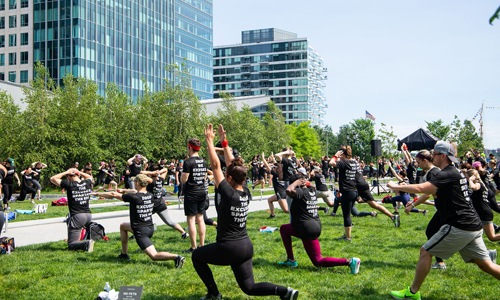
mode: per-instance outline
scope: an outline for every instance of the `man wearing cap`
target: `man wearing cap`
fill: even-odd
[[[206,229],[203,215],[206,208],[206,199],[208,194],[205,185],[207,174],[207,163],[203,158],[199,157],[198,153],[201,147],[200,140],[193,138],[188,141],[188,150],[189,158],[184,161],[181,178],[181,182],[183,186],[184,202],[184,211],[187,218],[189,238],[190,236],[191,247],[186,252],[191,253],[197,248],[196,239],[197,232],[196,227],[196,223],[198,226],[199,242],[199,246],[203,246],[204,244]]]
[[[465,262],[472,262],[478,265],[480,269],[500,280],[500,266],[492,262],[482,237],[482,224],[471,202],[466,178],[452,163],[459,163],[455,156],[455,147],[449,143],[439,140],[434,147],[433,163],[442,170],[433,179],[421,184],[399,185],[395,182],[389,182],[387,186],[395,191],[400,191],[412,193],[436,194],[436,208],[439,212],[442,226],[439,231],[430,238],[420,249],[420,257],[416,267],[416,272],[412,285],[403,290],[390,292],[394,299],[422,299],[419,290],[431,268],[432,256],[436,256],[446,259],[458,251]]]
[[[129,178],[129,185],[131,189],[135,189],[135,182],[134,180],[137,175],[142,171],[145,165],[148,161],[145,157],[140,154],[136,154],[136,155],[128,160],[127,163],[129,167],[129,173],[130,171]]]

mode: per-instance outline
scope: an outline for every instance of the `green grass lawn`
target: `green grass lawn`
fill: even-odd
[[[300,299],[390,299],[389,292],[394,289],[403,289],[411,283],[419,253],[419,248],[425,241],[425,228],[435,210],[430,206],[431,212],[427,217],[420,214],[402,215],[402,228],[394,228],[390,219],[382,215],[376,217],[354,218],[353,239],[351,243],[335,240],[343,233],[342,218],[322,215],[323,231],[320,239],[323,255],[338,257],[360,257],[362,261],[359,275],[350,275],[348,267],[316,268],[311,264],[299,239],[294,239],[294,249],[299,266],[293,270],[277,266],[276,262],[287,258],[278,232],[261,234],[258,229],[264,225],[277,227],[288,222],[288,215],[278,212],[276,219],[266,219],[269,214],[265,211],[250,213],[247,229],[254,245],[254,273],[256,281],[268,281],[300,290]],[[183,269],[175,269],[172,262],[152,262],[139,249],[133,240],[130,245],[131,262],[120,262],[116,258],[120,251],[119,234],[110,234],[109,242],[97,241],[94,253],[67,252],[65,241],[17,248],[13,254],[1,256],[0,284],[2,288],[0,299],[95,299],[107,280],[116,291],[121,286],[139,285],[144,287],[142,300],[172,299],[198,299],[207,292],[195,271],[188,256]],[[424,299],[498,299],[499,281],[479,270],[474,264],[464,264],[458,254],[447,261],[447,270],[431,270],[421,290]],[[238,288],[230,267],[211,266],[224,299],[251,299]],[[189,247],[188,241],[180,239],[178,234],[165,226],[160,226],[152,239],[157,249],[177,253]],[[215,228],[209,227],[207,231],[207,242],[215,241]],[[499,249],[498,243],[486,242],[488,249]],[[360,211],[370,209],[366,204],[358,205]],[[500,217],[496,213],[495,222],[500,224]],[[277,299],[277,297],[259,297],[259,299]]]

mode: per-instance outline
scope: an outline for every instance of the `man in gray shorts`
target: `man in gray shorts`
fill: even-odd
[[[422,299],[419,290],[422,284],[430,270],[433,256],[437,256],[446,259],[458,251],[465,262],[473,262],[482,270],[500,280],[500,266],[492,262],[487,249],[482,238],[482,224],[470,200],[466,178],[452,163],[459,163],[455,156],[455,148],[448,142],[438,141],[434,148],[433,164],[441,169],[434,179],[421,184],[399,185],[395,182],[390,182],[387,186],[395,191],[401,191],[411,193],[435,194],[437,196],[435,205],[440,214],[440,220],[443,227],[424,244],[420,250],[420,257],[416,267],[416,272],[412,285],[403,290],[391,292],[391,296],[396,299]]]

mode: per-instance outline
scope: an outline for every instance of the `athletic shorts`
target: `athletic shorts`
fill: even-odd
[[[184,202],[184,210],[185,216],[193,216],[197,214],[203,214],[207,207],[206,199],[198,200],[186,199],[185,197]]]
[[[275,191],[275,196],[276,194],[277,200],[287,199],[286,198],[286,190],[283,190],[279,191]]]
[[[447,224],[440,227],[438,232],[431,237],[423,246],[424,249],[435,256],[443,259],[447,259],[457,252],[459,252],[465,262],[470,262],[474,259],[485,260],[490,260],[490,256],[482,238],[483,230],[475,231],[468,231],[462,230]]]
[[[357,187],[359,198],[360,196],[362,200],[367,201],[373,201],[375,200],[372,194],[371,194],[369,185],[365,185]]]
[[[147,249],[149,247],[153,244],[150,239],[153,235],[154,231],[154,227],[152,226],[139,226],[141,227],[133,228],[133,231],[134,237],[139,247],[143,250]]]

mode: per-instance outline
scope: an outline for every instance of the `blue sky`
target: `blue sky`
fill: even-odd
[[[328,105],[326,121],[337,132],[340,125],[347,124],[357,118],[364,118],[366,109],[375,117],[377,129],[384,123],[401,139],[421,127],[426,128],[426,121],[442,120],[449,125],[456,114],[460,120],[473,119],[484,101],[485,110],[483,116],[484,141],[487,148],[500,148],[500,19],[490,25],[488,21],[500,4],[500,0],[442,0],[438,1],[422,0],[407,1],[403,0],[351,0],[347,1],[331,0],[256,0],[248,1],[226,0],[214,0],[214,45],[229,45],[241,42],[241,31],[264,28],[278,28],[296,33],[301,37],[307,37],[311,45],[323,58],[328,71],[325,91]],[[473,124],[479,129],[478,117]]]

